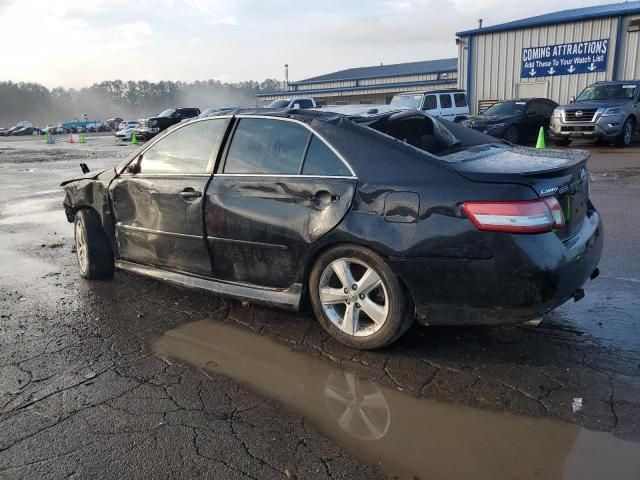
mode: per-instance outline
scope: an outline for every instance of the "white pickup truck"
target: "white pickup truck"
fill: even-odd
[[[314,98],[310,97],[297,97],[293,98],[275,100],[269,104],[267,108],[280,108],[284,109],[293,108],[299,109],[312,108],[316,108],[317,106]]]

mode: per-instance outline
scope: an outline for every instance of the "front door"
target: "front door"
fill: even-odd
[[[244,117],[238,120],[227,152],[207,191],[205,223],[208,242],[213,262],[213,276],[222,280],[283,289],[292,286],[301,265],[301,260],[310,245],[338,224],[350,206],[357,181],[348,165],[319,137],[302,124],[288,120]]]
[[[141,263],[207,275],[211,273],[211,264],[203,231],[203,199],[221,140],[228,125],[229,119],[208,119],[187,124],[162,137],[131,162],[124,172],[109,185],[116,224],[116,238],[121,259]]]

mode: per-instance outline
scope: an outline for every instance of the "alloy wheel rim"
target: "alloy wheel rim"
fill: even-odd
[[[81,271],[86,273],[88,264],[88,252],[86,240],[85,231],[84,225],[82,221],[77,221],[75,227],[75,234],[76,252],[79,265]]]
[[[625,144],[629,144],[631,140],[632,134],[632,127],[630,123],[628,121],[627,124],[625,126],[624,136],[624,140]]]
[[[506,138],[510,143],[516,143],[517,139],[517,132],[513,128],[509,128],[507,131]]]
[[[385,323],[389,315],[389,299],[387,289],[379,274],[370,266],[360,260],[353,258],[340,258],[330,263],[321,274],[319,285],[319,296],[323,311],[332,324],[344,333],[352,336],[361,337],[369,336],[379,331]]]

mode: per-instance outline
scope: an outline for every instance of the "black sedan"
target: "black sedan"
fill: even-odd
[[[534,320],[571,298],[580,299],[585,281],[596,276],[603,245],[601,218],[589,199],[586,152],[542,151],[497,143],[493,138],[415,110],[374,109],[358,111],[346,107],[341,110],[236,110],[184,123],[154,139],[113,169],[92,173],[64,182],[66,218],[74,223],[77,258],[81,275],[87,279],[112,278],[115,267],[168,282],[241,299],[297,309],[310,304],[323,327],[338,340],[356,348],[375,348],[389,344],[405,332],[416,317],[423,325],[516,324]]]
[[[502,138],[513,144],[530,141],[538,137],[541,126],[545,133],[549,127],[552,114],[558,103],[544,98],[528,98],[525,99],[502,101],[495,104],[486,110],[480,115],[471,116],[461,123],[465,126],[498,138]]]

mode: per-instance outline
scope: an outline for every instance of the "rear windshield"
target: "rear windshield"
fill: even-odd
[[[283,108],[289,105],[289,100],[275,100],[267,107],[272,108]]]
[[[499,102],[483,112],[483,114],[488,115],[496,115],[513,114],[524,113],[526,106],[526,102],[517,102],[509,101],[507,102]]]
[[[602,100],[632,100],[634,97],[638,86],[634,84],[611,84],[609,85],[593,85],[584,89],[577,98],[577,101]]]
[[[422,95],[394,95],[390,103],[391,106],[400,107],[406,107],[418,109],[420,106],[422,99]]]

